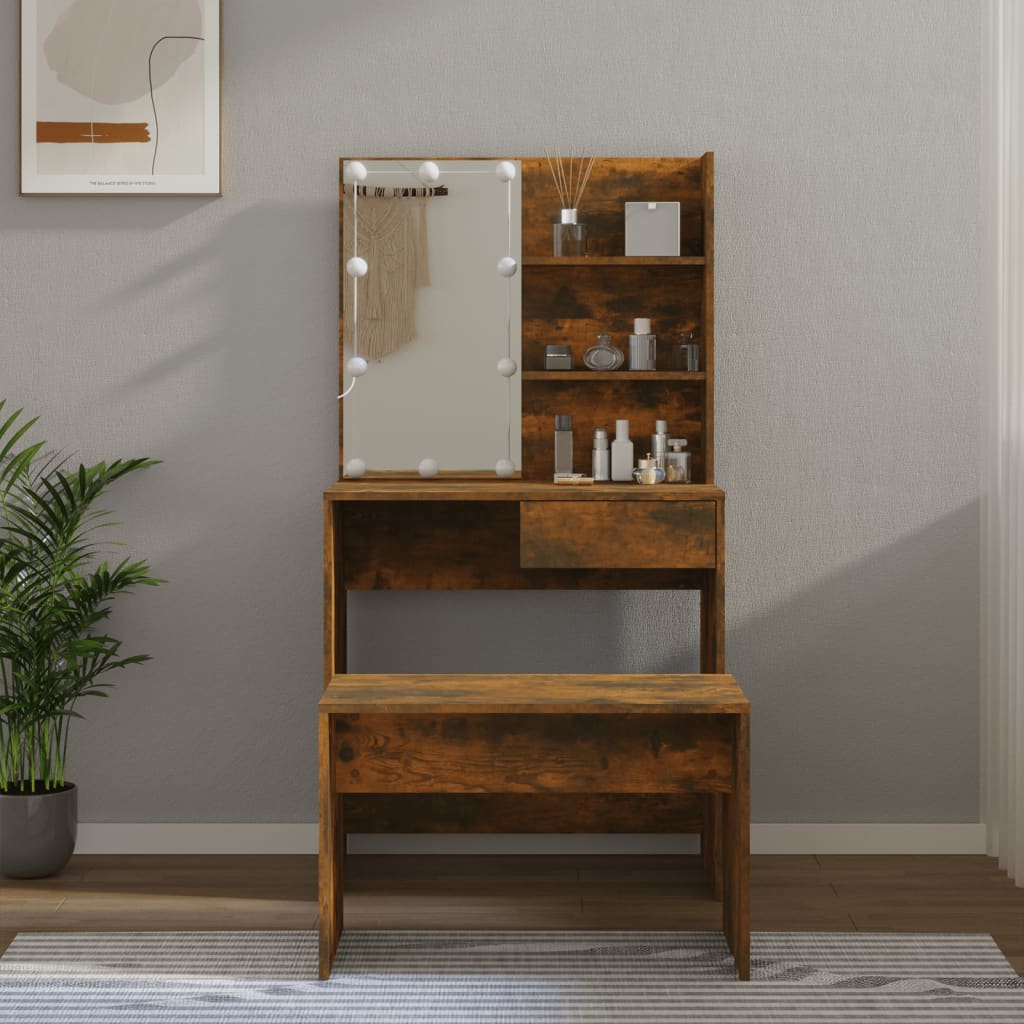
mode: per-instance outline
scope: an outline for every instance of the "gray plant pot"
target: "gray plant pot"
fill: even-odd
[[[55,874],[64,868],[73,854],[77,835],[77,788],[71,783],[62,790],[30,794],[0,793],[0,875],[16,878],[40,878]]]

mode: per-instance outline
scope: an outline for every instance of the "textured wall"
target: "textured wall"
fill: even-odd
[[[728,664],[754,699],[754,816],[761,821],[977,821],[977,518],[978,120],[981,92],[981,4],[951,0],[586,2],[225,0],[225,199],[18,199],[14,152],[17,127],[17,2],[0,6],[0,133],[10,157],[0,163],[0,393],[43,413],[49,439],[90,456],[146,453],[166,460],[116,493],[125,536],[172,583],[129,602],[116,618],[133,647],[156,655],[76,727],[73,760],[85,821],[310,821],[315,817],[314,708],[320,677],[320,490],[334,475],[336,272],[336,158],[341,154],[529,154],[570,143],[610,155],[717,155],[718,481],[728,489]],[[494,594],[481,601],[462,595],[368,595],[354,602],[356,669],[676,669],[693,664],[693,603],[686,595]]]

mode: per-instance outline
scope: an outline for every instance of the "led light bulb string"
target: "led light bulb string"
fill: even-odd
[[[352,304],[353,314],[353,358],[358,357],[358,277],[350,275],[352,280],[353,290]],[[353,254],[357,256],[358,250],[358,188],[353,186]],[[358,377],[353,376],[347,388],[337,396],[340,401],[348,396],[355,387]]]
[[[519,370],[511,355],[512,345],[511,341],[513,308],[512,279],[518,272],[519,264],[512,254],[513,238],[512,209],[512,183],[518,173],[515,164],[510,161],[501,161],[494,170],[497,179],[506,184],[506,208],[507,238],[506,255],[497,262],[497,273],[506,279],[506,353],[498,364],[498,372],[506,378],[506,455],[495,464],[498,477],[511,477],[515,470],[511,457],[512,445],[512,378]],[[336,397],[340,400],[346,398],[354,390],[357,380],[367,372],[368,364],[358,353],[358,281],[368,273],[368,264],[358,253],[358,198],[361,185],[368,176],[367,168],[360,161],[350,161],[344,170],[344,184],[352,184],[353,210],[353,255],[344,266],[353,283],[352,308],[353,315],[352,356],[345,365],[352,379],[348,386]],[[426,185],[434,185],[440,176],[440,170],[435,162],[425,160],[414,172],[407,166],[399,171],[375,171],[375,175],[388,176],[414,174]],[[427,477],[435,476],[438,470],[435,460],[425,459],[420,463],[420,475]],[[361,459],[350,460],[359,464],[358,471],[350,475],[361,476],[366,469]],[[486,171],[467,170],[463,171],[446,171],[446,174],[480,174]]]
[[[506,380],[506,457],[511,463],[512,403],[512,379],[510,375]],[[507,299],[506,338],[506,359],[511,360],[512,300],[512,277],[506,279]],[[506,181],[507,199],[507,257],[512,259],[512,178]]]

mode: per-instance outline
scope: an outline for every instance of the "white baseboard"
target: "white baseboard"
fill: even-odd
[[[315,854],[317,850],[317,824],[168,823],[96,824],[80,824],[76,853],[93,854]],[[975,823],[923,824],[754,823],[751,827],[751,851],[756,854],[985,854],[985,826]],[[691,853],[698,849],[697,837],[688,835],[350,835],[349,852],[376,854],[627,854]]]
[[[314,854],[318,851],[318,828],[317,824],[181,823],[79,823],[75,853],[82,854]]]
[[[985,825],[977,823],[907,823],[889,824],[857,823],[756,823],[751,825],[751,852],[757,854],[846,854],[883,855],[938,854],[949,855],[986,854]]]

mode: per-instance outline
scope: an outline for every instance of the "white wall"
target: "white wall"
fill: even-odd
[[[315,815],[315,702],[320,684],[320,492],[335,474],[337,156],[344,154],[528,155],[572,144],[612,156],[717,153],[717,466],[728,495],[728,666],[753,698],[754,817],[762,821],[977,821],[977,653],[978,163],[982,5],[968,0],[655,1],[225,0],[225,196],[222,200],[17,198],[17,2],[0,5],[0,133],[10,157],[0,162],[0,394],[43,414],[47,438],[93,457],[144,453],[166,460],[116,493],[125,536],[171,583],[130,601],[116,619],[132,648],[155,654],[76,727],[72,773],[83,786],[81,816],[87,821],[312,821]],[[355,669],[675,669],[693,664],[693,603],[686,595],[372,595],[353,601]]]

